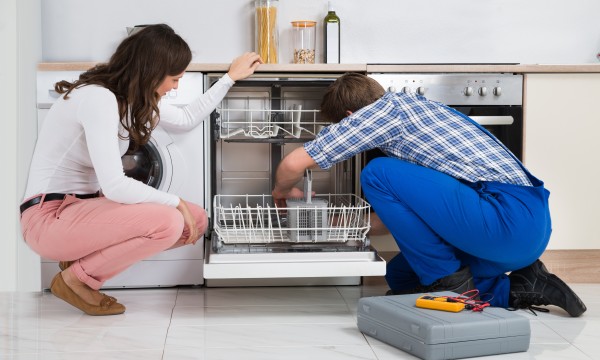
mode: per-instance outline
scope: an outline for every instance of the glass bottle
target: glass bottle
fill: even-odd
[[[330,1],[328,3],[328,13],[324,19],[324,63],[340,63],[340,19],[335,12]]]
[[[278,63],[279,39],[277,20],[277,16],[278,0],[255,0],[255,21],[256,51],[261,57],[264,63],[274,64]]]

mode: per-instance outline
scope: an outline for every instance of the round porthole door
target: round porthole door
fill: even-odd
[[[133,178],[145,184],[161,190],[167,191],[170,185],[172,172],[171,165],[171,161],[167,147],[172,142],[166,133],[158,128],[153,131],[151,140],[146,144],[135,149],[131,144],[128,150],[122,157],[123,170],[126,176]]]

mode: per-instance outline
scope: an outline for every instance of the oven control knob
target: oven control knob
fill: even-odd
[[[478,89],[478,92],[480,96],[486,96],[488,92],[486,87],[482,87]]]
[[[406,94],[410,94],[411,92],[411,91],[410,87],[406,86],[402,88],[402,92]]]
[[[421,86],[416,89],[416,93],[419,95],[424,95],[425,91],[425,88],[422,86]]]
[[[389,92],[396,93],[396,88],[394,86],[390,86],[388,89]]]
[[[502,90],[501,87],[495,87],[493,90],[493,94],[496,96],[500,96],[502,94]]]
[[[469,96],[473,95],[473,88],[469,86],[464,89],[464,95]]]

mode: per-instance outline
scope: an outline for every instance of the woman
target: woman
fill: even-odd
[[[159,123],[180,129],[190,129],[200,124],[223,98],[234,82],[251,75],[262,61],[256,53],[246,53],[233,61],[227,74],[201,97],[184,108],[160,105],[161,97],[176,87],[192,57],[189,45],[166,24],[149,26],[124,40],[106,64],[99,65],[82,74],[74,83],[63,81],[56,84],[56,91],[63,95],[50,110],[39,135],[31,165],[24,202],[21,206],[21,223],[24,239],[31,248],[45,258],[60,260],[61,271],[52,279],[51,290],[53,294],[90,315],[110,315],[124,313],[125,307],[114,298],[98,292],[104,282],[141,260],[167,249],[195,243],[207,228],[207,216],[205,210],[174,195],[160,191],[124,175],[121,158],[131,142],[139,147],[149,141],[152,131]]]

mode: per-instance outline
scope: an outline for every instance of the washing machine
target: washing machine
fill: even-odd
[[[205,127],[202,123],[190,131],[180,132],[159,126],[153,131],[151,140],[148,144],[134,152],[128,152],[122,159],[126,174],[160,190],[175,194],[187,201],[195,203],[206,208],[204,193],[205,166],[204,151]],[[180,285],[203,285],[204,246],[202,237],[196,244],[165,251],[153,257],[140,261],[104,284],[104,288],[170,287]],[[59,95],[54,89],[54,84],[61,80],[73,81],[79,77],[80,71],[38,71],[37,82],[38,132],[41,127],[46,114]],[[176,106],[183,106],[195,99],[203,93],[203,73],[187,72],[181,79],[177,90],[173,90],[162,98],[161,102]],[[53,277],[59,270],[57,262],[42,258],[41,267],[42,287],[47,290]]]

